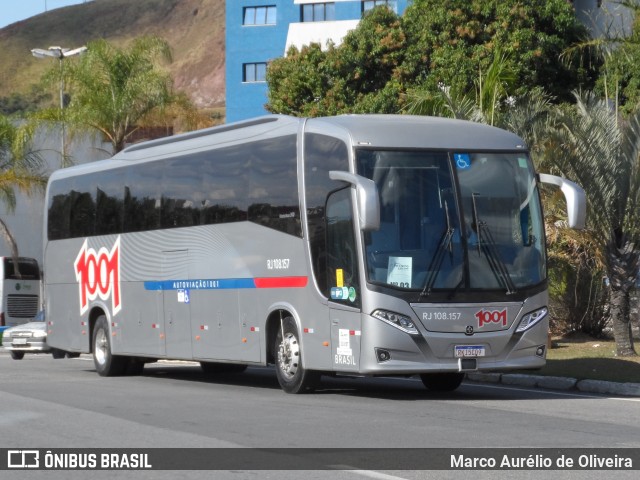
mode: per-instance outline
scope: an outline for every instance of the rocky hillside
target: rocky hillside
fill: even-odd
[[[73,48],[83,45],[93,39],[102,38],[122,46],[135,37],[143,35],[158,35],[166,39],[173,48],[173,62],[165,66],[173,76],[176,88],[187,92],[195,104],[201,108],[223,107],[225,98],[224,83],[225,52],[224,48],[225,0],[93,0],[85,3],[49,11],[29,19],[12,24],[0,30],[0,97],[15,93],[27,93],[36,86],[42,73],[52,64],[48,61],[34,58],[30,53],[31,48],[46,48],[52,45]]]

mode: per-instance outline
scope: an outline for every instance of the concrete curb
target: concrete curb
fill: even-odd
[[[469,381],[483,383],[497,383],[508,385],[542,388],[556,390],[578,391],[588,393],[593,393],[626,396],[636,396],[640,397],[640,383],[622,383],[589,379],[579,380],[571,378],[522,374],[480,373],[467,373],[466,377]]]

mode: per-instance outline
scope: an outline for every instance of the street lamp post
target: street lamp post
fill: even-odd
[[[56,46],[50,46],[47,50],[36,48],[31,50],[32,55],[37,58],[56,58],[59,60],[60,72],[60,87],[59,96],[61,116],[61,125],[62,129],[61,142],[61,154],[62,158],[61,167],[66,163],[65,123],[63,114],[64,106],[64,73],[63,60],[69,57],[81,54],[87,50],[86,45],[75,49],[69,49]]]

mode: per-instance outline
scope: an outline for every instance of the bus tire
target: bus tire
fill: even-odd
[[[111,352],[109,329],[106,317],[103,315],[97,319],[93,333],[93,353],[94,363],[97,373],[102,376],[116,376],[124,373],[128,365],[128,358],[126,357],[113,355]]]
[[[245,371],[248,365],[236,364],[232,364],[213,362],[207,362],[201,361],[200,365],[203,371],[208,374],[212,374],[241,373]]]
[[[282,327],[278,328],[274,348],[274,353],[277,379],[282,389],[287,393],[296,394],[311,391],[316,387],[320,377],[319,372],[310,371],[303,368],[302,355],[303,353],[299,339],[299,335],[295,321],[292,317],[286,317],[282,322]]]
[[[53,348],[51,352],[53,360],[54,359],[64,359],[66,355],[66,353],[65,351],[54,348]]]
[[[420,375],[423,384],[428,390],[438,392],[448,392],[456,390],[462,382],[465,374],[457,372],[437,372],[435,373],[425,373]]]
[[[145,362],[137,358],[129,358],[129,359],[126,365],[124,373],[129,376],[137,376],[142,375],[144,370]]]
[[[25,352],[19,351],[10,351],[10,352],[12,359],[17,360],[22,360],[24,357]]]

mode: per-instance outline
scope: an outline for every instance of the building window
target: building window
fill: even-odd
[[[391,10],[397,13],[397,0],[362,0],[362,9],[364,13],[378,6],[383,5],[387,6]]]
[[[244,7],[243,25],[276,25],[276,6],[258,6],[256,7]]]
[[[245,63],[243,66],[243,82],[247,83],[264,82],[266,81],[266,73],[267,65],[266,61],[261,63]]]
[[[331,21],[335,20],[335,3],[331,2],[332,3],[319,3],[305,4],[301,6],[301,10],[302,22],[310,22]]]

